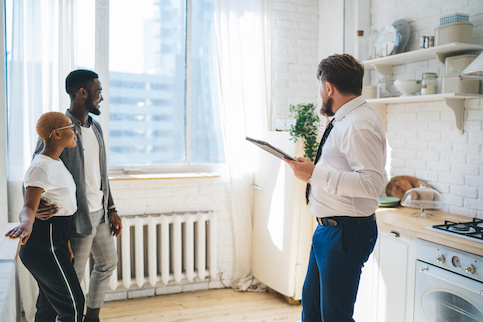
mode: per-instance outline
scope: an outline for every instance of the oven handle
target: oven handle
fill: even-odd
[[[462,276],[455,273],[450,272],[444,269],[420,262],[418,261],[419,272],[429,276],[443,281],[466,289],[477,294],[483,295],[483,286],[481,282],[475,281],[467,277]],[[475,288],[479,286],[479,289]]]

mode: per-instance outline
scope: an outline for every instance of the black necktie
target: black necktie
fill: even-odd
[[[331,120],[331,121],[327,126],[324,132],[317,151],[315,159],[314,164],[317,164],[321,156],[322,148],[328,137],[331,130],[332,130],[335,118]],[[309,198],[311,186],[309,183],[307,183],[305,195],[306,197],[306,202],[308,205],[309,201]]]

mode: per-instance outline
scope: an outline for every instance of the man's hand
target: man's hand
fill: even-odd
[[[283,160],[291,167],[293,171],[295,176],[299,179],[305,182],[308,182],[308,178],[312,176],[313,170],[315,166],[313,162],[310,159],[301,157],[297,157],[295,158],[299,161],[292,161],[288,159],[284,158]]]
[[[39,206],[35,215],[38,219],[44,220],[44,221],[49,219],[55,214],[58,212],[58,206],[55,204],[51,204],[41,199]]]
[[[73,262],[74,258],[74,255],[72,249],[70,240],[68,240],[68,249],[70,257],[71,262]]]
[[[111,230],[114,237],[118,237],[120,235],[122,228],[122,222],[120,217],[118,216],[117,211],[113,211],[109,212],[109,218]]]

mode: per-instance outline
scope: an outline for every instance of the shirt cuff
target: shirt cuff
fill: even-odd
[[[320,167],[315,167],[312,174],[311,178],[312,186],[322,186],[322,187],[326,188],[329,171],[324,169]]]

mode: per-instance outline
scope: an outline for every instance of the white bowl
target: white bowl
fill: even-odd
[[[421,80],[395,80],[394,84],[397,90],[404,94],[401,96],[412,96],[414,95],[421,90]]]

